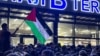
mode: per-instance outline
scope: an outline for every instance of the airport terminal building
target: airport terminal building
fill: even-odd
[[[53,33],[51,37],[45,42],[48,43],[52,42],[57,43],[61,43],[61,45],[76,45],[76,46],[80,44],[81,45],[88,45],[86,44],[91,43],[93,45],[99,45],[100,43],[100,13],[100,9],[99,5],[100,0],[87,0],[89,1],[81,0],[60,0],[62,1],[54,0],[33,0],[35,1],[31,0],[0,0],[0,26],[3,23],[7,23],[9,26],[10,32],[12,32],[12,34],[15,30],[24,20],[34,7],[36,9],[37,17],[43,19],[48,26],[52,32]],[[24,23],[17,32],[16,35],[11,37],[11,42],[13,46],[17,45],[19,43],[23,43],[27,45],[28,44],[36,44],[38,41],[34,35],[31,31],[29,27]],[[1,30],[1,26],[0,28]]]

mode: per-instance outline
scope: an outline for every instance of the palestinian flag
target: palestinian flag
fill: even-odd
[[[40,43],[43,44],[46,42],[46,41],[50,36],[52,34],[49,28],[49,26],[48,28],[46,24],[43,23],[45,22],[42,23],[43,20],[40,21],[40,19],[36,17],[36,10],[34,8],[29,15],[28,14],[26,21],[25,19],[26,24],[30,27],[32,32]],[[46,27],[46,28],[45,29],[45,27]],[[49,29],[49,30],[48,31],[48,29]]]

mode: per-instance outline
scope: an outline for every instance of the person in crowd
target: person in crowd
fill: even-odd
[[[0,49],[3,53],[4,52],[10,49],[10,38],[11,34],[8,29],[8,25],[5,23],[4,23],[1,25],[2,29],[0,32]]]
[[[54,52],[52,50],[46,49],[47,50],[43,50],[41,54],[41,56],[54,56]]]
[[[92,49],[90,56],[100,56],[100,46],[96,46],[96,47]]]
[[[81,50],[80,52],[79,50],[79,56],[88,56],[86,51],[85,50]]]
[[[4,22],[1,26],[2,30],[0,32],[0,52],[4,52],[8,50],[9,50],[11,45],[10,44],[10,37],[15,35],[15,34],[19,29],[20,28],[16,28],[16,31],[15,29],[14,33],[11,34],[8,28],[8,25],[5,23]]]
[[[58,52],[54,54],[56,55],[54,56],[62,56],[64,55],[60,52]]]

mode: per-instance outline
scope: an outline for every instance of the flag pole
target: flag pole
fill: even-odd
[[[22,22],[16,29],[13,33],[12,35],[16,35],[15,34],[23,24],[25,20],[23,21]]]
[[[20,28],[23,24],[25,20],[21,21],[23,22],[16,28]]]

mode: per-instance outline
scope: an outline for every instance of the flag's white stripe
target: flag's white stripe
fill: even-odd
[[[45,40],[46,40],[50,37],[48,33],[47,33],[45,28],[44,30],[44,28],[41,24],[37,18],[36,21],[37,22],[33,22],[36,26],[41,34],[44,36]]]

